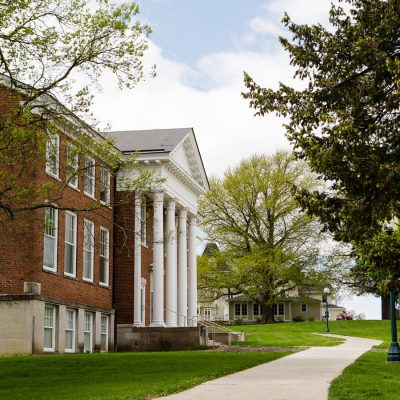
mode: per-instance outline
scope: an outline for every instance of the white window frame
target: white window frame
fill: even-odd
[[[255,317],[260,317],[262,315],[261,308],[261,304],[257,303],[253,303],[253,315]],[[255,307],[257,307],[258,314],[257,312],[257,315],[254,311],[255,311]]]
[[[91,220],[84,219],[84,223],[83,246],[83,268],[82,272],[83,276],[82,281],[93,282],[94,278],[94,224]],[[90,277],[85,276],[85,252],[91,252],[89,271],[90,271]],[[85,248],[88,239],[89,241],[90,248]],[[90,236],[89,239],[85,236],[89,233]],[[88,232],[87,227],[91,227]]]
[[[84,341],[85,344],[85,334],[89,334],[89,349],[91,350],[87,351],[84,347],[84,353],[92,353],[93,349],[93,313],[85,311],[84,316]],[[90,319],[90,330],[87,330],[87,315]]]
[[[106,266],[106,270],[105,275],[106,280],[101,282],[100,277],[101,275],[99,270],[99,285],[108,287],[109,286],[109,282],[110,250],[110,235],[109,230],[103,227],[100,227],[100,260],[103,259]],[[107,243],[103,243],[103,233],[106,233],[107,241]],[[101,261],[99,264],[99,269],[101,268]],[[105,251],[106,254],[103,254],[104,249]],[[103,249],[103,245],[105,246]]]
[[[140,220],[141,224],[140,229],[141,245],[146,246],[147,244],[147,221],[146,217],[147,211],[146,202],[146,198],[142,199],[141,210]]]
[[[301,303],[300,308],[301,308],[301,312],[303,313],[307,313],[308,309],[308,307],[307,303]],[[305,306],[305,310],[303,310],[303,306]]]
[[[274,303],[274,304],[273,308],[275,308],[274,306],[276,306],[276,313],[274,311],[274,316],[279,317],[284,317],[285,315],[285,304],[283,303]],[[282,304],[283,308],[283,312],[284,313],[280,314],[279,305]]]
[[[76,277],[76,270],[77,248],[77,214],[74,213],[69,211],[66,211],[65,216],[65,237],[64,258],[64,275],[71,277]],[[65,258],[67,245],[73,246],[73,271],[72,273],[66,272],[65,267]],[[73,235],[74,243],[69,243],[67,240],[67,216],[71,216],[73,218],[74,222],[74,228]]]
[[[211,315],[212,315],[211,311],[211,307],[207,307],[203,309],[203,313],[204,317],[205,320],[210,321],[212,320]]]
[[[60,167],[59,169],[60,151],[60,135],[53,133],[47,133],[50,135],[47,139],[46,146],[46,163],[45,172],[49,175],[54,178],[59,179],[59,173]],[[53,171],[53,166],[51,162],[52,151],[55,151],[55,158],[54,163],[55,171]]]
[[[109,316],[105,315],[101,315],[100,332],[100,351],[104,352],[108,352],[109,329]],[[101,349],[102,338],[104,337],[105,335],[105,349]],[[104,327],[103,321],[106,321],[105,326],[105,330]]]
[[[77,152],[76,151],[76,146],[68,142],[67,147],[67,172],[66,177],[68,184],[68,186],[74,188],[74,189],[78,189],[79,183],[78,171],[79,167],[79,156]],[[72,181],[69,175],[68,177],[68,172],[69,168],[71,170],[74,176],[73,180]],[[71,158],[71,154],[69,153],[73,150],[74,154],[73,158]]]
[[[58,237],[58,209],[53,207],[48,207],[44,209],[45,214],[44,216],[45,222],[43,238],[43,270],[53,272],[57,272],[57,259]],[[54,239],[54,246],[53,263],[54,267],[50,267],[46,265],[45,264],[45,237],[49,238]],[[50,210],[54,211],[54,237],[48,234],[46,234],[46,213]]]
[[[54,352],[55,350],[55,339],[56,319],[56,311],[54,306],[50,305],[45,305],[44,314],[44,318],[43,327],[44,331],[47,329],[51,329],[52,347],[42,347],[45,352]],[[52,325],[48,324],[46,326],[46,310],[51,310],[51,313]],[[44,342],[43,341],[43,346],[44,346]]]
[[[248,304],[247,302],[237,302],[239,303],[234,303],[234,316],[240,318],[248,318],[249,309]],[[240,307],[240,314],[237,314],[236,311],[236,306],[239,305]],[[247,312],[245,315],[243,312],[243,306],[246,306],[246,310]]]
[[[91,157],[87,156],[86,156],[84,160],[84,194],[94,199],[95,199],[96,181],[96,166],[95,159]],[[86,185],[87,180],[91,181],[92,192],[88,192],[87,189],[87,183]],[[87,162],[90,162],[91,166],[91,168],[87,167]],[[88,171],[93,171],[89,174],[88,175]]]
[[[111,182],[111,178],[110,171],[109,170],[105,168],[101,168],[100,173],[100,203],[109,206],[110,204],[110,195],[111,191],[110,188]],[[102,198],[102,194],[106,192],[106,198],[104,201]]]
[[[67,308],[66,310],[65,331],[65,337],[67,332],[72,332],[72,348],[70,349],[66,347],[66,339],[65,342],[65,352],[68,353],[74,353],[75,351],[75,346],[76,326],[76,310]],[[67,316],[69,312],[72,312],[72,324],[73,324],[72,328],[68,328]]]

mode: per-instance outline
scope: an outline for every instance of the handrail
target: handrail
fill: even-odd
[[[230,333],[236,333],[236,332],[228,328],[213,321],[210,321],[205,319],[200,316],[197,316],[198,321],[200,321],[204,324],[208,326],[211,326],[219,329],[225,332]],[[207,325],[208,324],[210,325]]]

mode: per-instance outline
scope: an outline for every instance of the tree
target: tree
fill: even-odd
[[[255,83],[249,75],[245,74],[245,83],[247,91],[244,95],[258,115],[274,112],[288,120],[285,126],[287,136],[293,145],[297,158],[307,160],[313,172],[331,185],[325,191],[312,191],[307,188],[298,192],[298,199],[311,215],[318,215],[326,230],[330,231],[336,239],[360,245],[381,231],[383,222],[399,214],[400,184],[400,115],[399,111],[400,67],[400,0],[343,0],[339,3],[348,3],[350,11],[346,12],[341,5],[331,7],[329,28],[318,25],[297,25],[285,14],[283,22],[292,35],[292,40],[280,38],[281,44],[289,54],[296,78],[305,81],[304,89],[296,89],[280,83],[278,90],[264,88]]]
[[[32,178],[35,173],[33,166],[40,160],[43,164],[56,132],[67,130],[75,143],[74,153],[79,155],[92,154],[115,174],[120,168],[139,169],[133,156],[122,161],[119,153],[111,143],[105,140],[95,131],[96,122],[92,119],[90,125],[82,122],[79,118],[91,119],[90,108],[92,97],[88,85],[93,84],[99,85],[99,79],[105,71],[111,72],[121,87],[132,87],[144,77],[142,58],[147,46],[147,39],[151,29],[147,25],[133,20],[139,11],[138,5],[133,2],[116,5],[106,0],[99,0],[89,6],[85,0],[13,0],[0,3],[0,94],[8,108],[1,108],[0,119],[0,221],[14,220],[18,214],[45,207],[61,198],[68,181],[39,183]],[[71,180],[84,173],[85,167],[71,168],[71,159],[61,160],[61,167]],[[135,179],[125,181],[126,187],[130,189],[148,183],[151,178],[144,170],[139,170]],[[79,85],[79,81],[88,83]],[[94,208],[93,204],[86,209]]]
[[[271,156],[255,156],[240,163],[238,167],[228,170],[222,179],[213,178],[210,183],[210,191],[206,193],[200,203],[199,213],[203,216],[202,225],[210,239],[221,246],[221,252],[214,252],[213,257],[204,256],[199,259],[199,287],[202,292],[209,291],[215,298],[222,295],[244,293],[250,300],[261,302],[263,318],[266,322],[273,322],[273,303],[275,298],[303,285],[323,284],[325,275],[320,262],[318,245],[323,239],[320,233],[320,227],[315,218],[302,212],[292,193],[293,185],[301,188],[316,189],[320,184],[308,170],[304,162],[296,161],[289,153],[281,151]]]

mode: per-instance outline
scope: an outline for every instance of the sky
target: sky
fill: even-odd
[[[277,149],[291,149],[285,137],[282,120],[275,116],[257,117],[240,94],[245,90],[243,83],[243,72],[247,71],[261,86],[276,88],[280,81],[297,87],[300,83],[294,81],[288,57],[279,44],[278,36],[289,36],[281,22],[285,10],[296,23],[328,23],[329,0],[140,0],[139,4],[141,8],[140,19],[148,23],[153,29],[145,62],[149,69],[155,63],[157,67],[157,76],[153,78],[148,77],[133,90],[119,90],[112,76],[104,76],[102,80],[102,91],[96,95],[93,112],[103,124],[110,123],[113,130],[193,127],[208,176],[221,176],[225,170],[238,164],[243,159],[259,153],[273,154]],[[374,298],[359,298],[349,297],[341,300],[341,304],[370,318],[380,318],[379,300]]]

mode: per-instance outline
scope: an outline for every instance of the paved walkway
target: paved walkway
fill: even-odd
[[[161,398],[171,400],[287,400],[326,400],[328,396],[328,390],[330,382],[341,373],[344,368],[353,362],[365,352],[382,342],[375,340],[329,335],[346,339],[346,342],[340,345],[331,347],[312,347],[304,351],[236,373],[204,383],[186,391]]]

